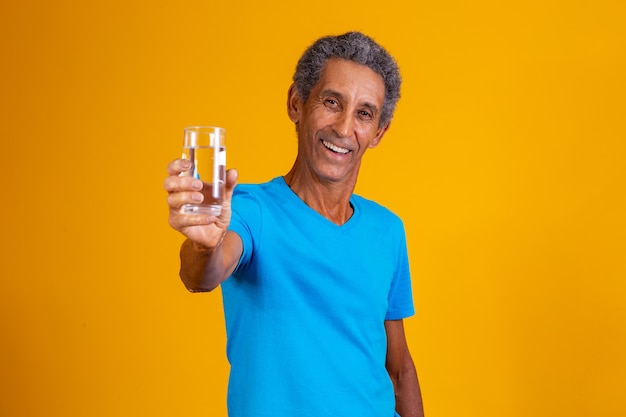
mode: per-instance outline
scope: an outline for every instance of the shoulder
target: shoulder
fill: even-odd
[[[374,218],[387,224],[392,223],[402,226],[402,220],[398,215],[386,207],[374,201],[355,194],[352,196],[351,200],[358,208],[366,218]]]
[[[268,212],[275,209],[275,205],[277,201],[282,201],[285,199],[281,185],[282,178],[279,177],[267,182],[256,184],[249,184],[247,183],[239,184],[235,187],[232,200],[232,208],[234,214],[238,213],[246,217],[252,215],[257,216],[264,212]]]
[[[281,178],[279,177],[266,182],[257,184],[247,183],[237,184],[234,190],[234,196],[247,195],[257,196],[261,196],[265,194],[277,193],[281,191],[280,182]]]

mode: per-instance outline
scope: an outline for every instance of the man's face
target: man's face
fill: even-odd
[[[332,59],[327,62],[320,79],[310,93],[308,100],[303,103],[293,87],[290,91],[288,106],[290,119],[297,124],[299,146],[298,163],[306,165],[306,169],[318,179],[325,182],[339,182],[352,179],[356,181],[362,156],[367,149],[377,146],[388,126],[379,127],[379,121],[385,94],[384,82],[382,77],[367,67],[348,60]]]

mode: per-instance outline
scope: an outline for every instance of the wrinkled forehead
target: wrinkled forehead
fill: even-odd
[[[368,67],[364,65],[348,60],[334,58],[327,61],[319,79],[313,90],[318,93],[331,91],[353,99],[359,99],[359,101],[366,101],[369,105],[380,109],[382,107],[385,95],[385,87],[383,78],[377,73]]]

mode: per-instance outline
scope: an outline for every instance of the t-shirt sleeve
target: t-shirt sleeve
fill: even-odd
[[[233,275],[236,275],[247,266],[254,252],[256,242],[260,233],[261,223],[261,211],[259,203],[256,197],[249,190],[245,185],[238,185],[234,190],[232,202],[232,215],[229,230],[238,234],[242,240],[243,248],[242,254]]]
[[[399,232],[399,237],[397,245],[397,260],[395,273],[390,288],[388,299],[388,309],[385,318],[387,320],[397,320],[409,317],[415,313],[412,294],[412,290],[410,270],[405,232],[402,224],[400,221]]]

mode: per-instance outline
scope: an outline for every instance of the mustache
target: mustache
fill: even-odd
[[[350,140],[351,139],[340,135],[334,130],[329,128],[330,129],[326,129],[322,132],[321,139],[326,140],[338,146],[348,147],[344,145],[347,145]]]

